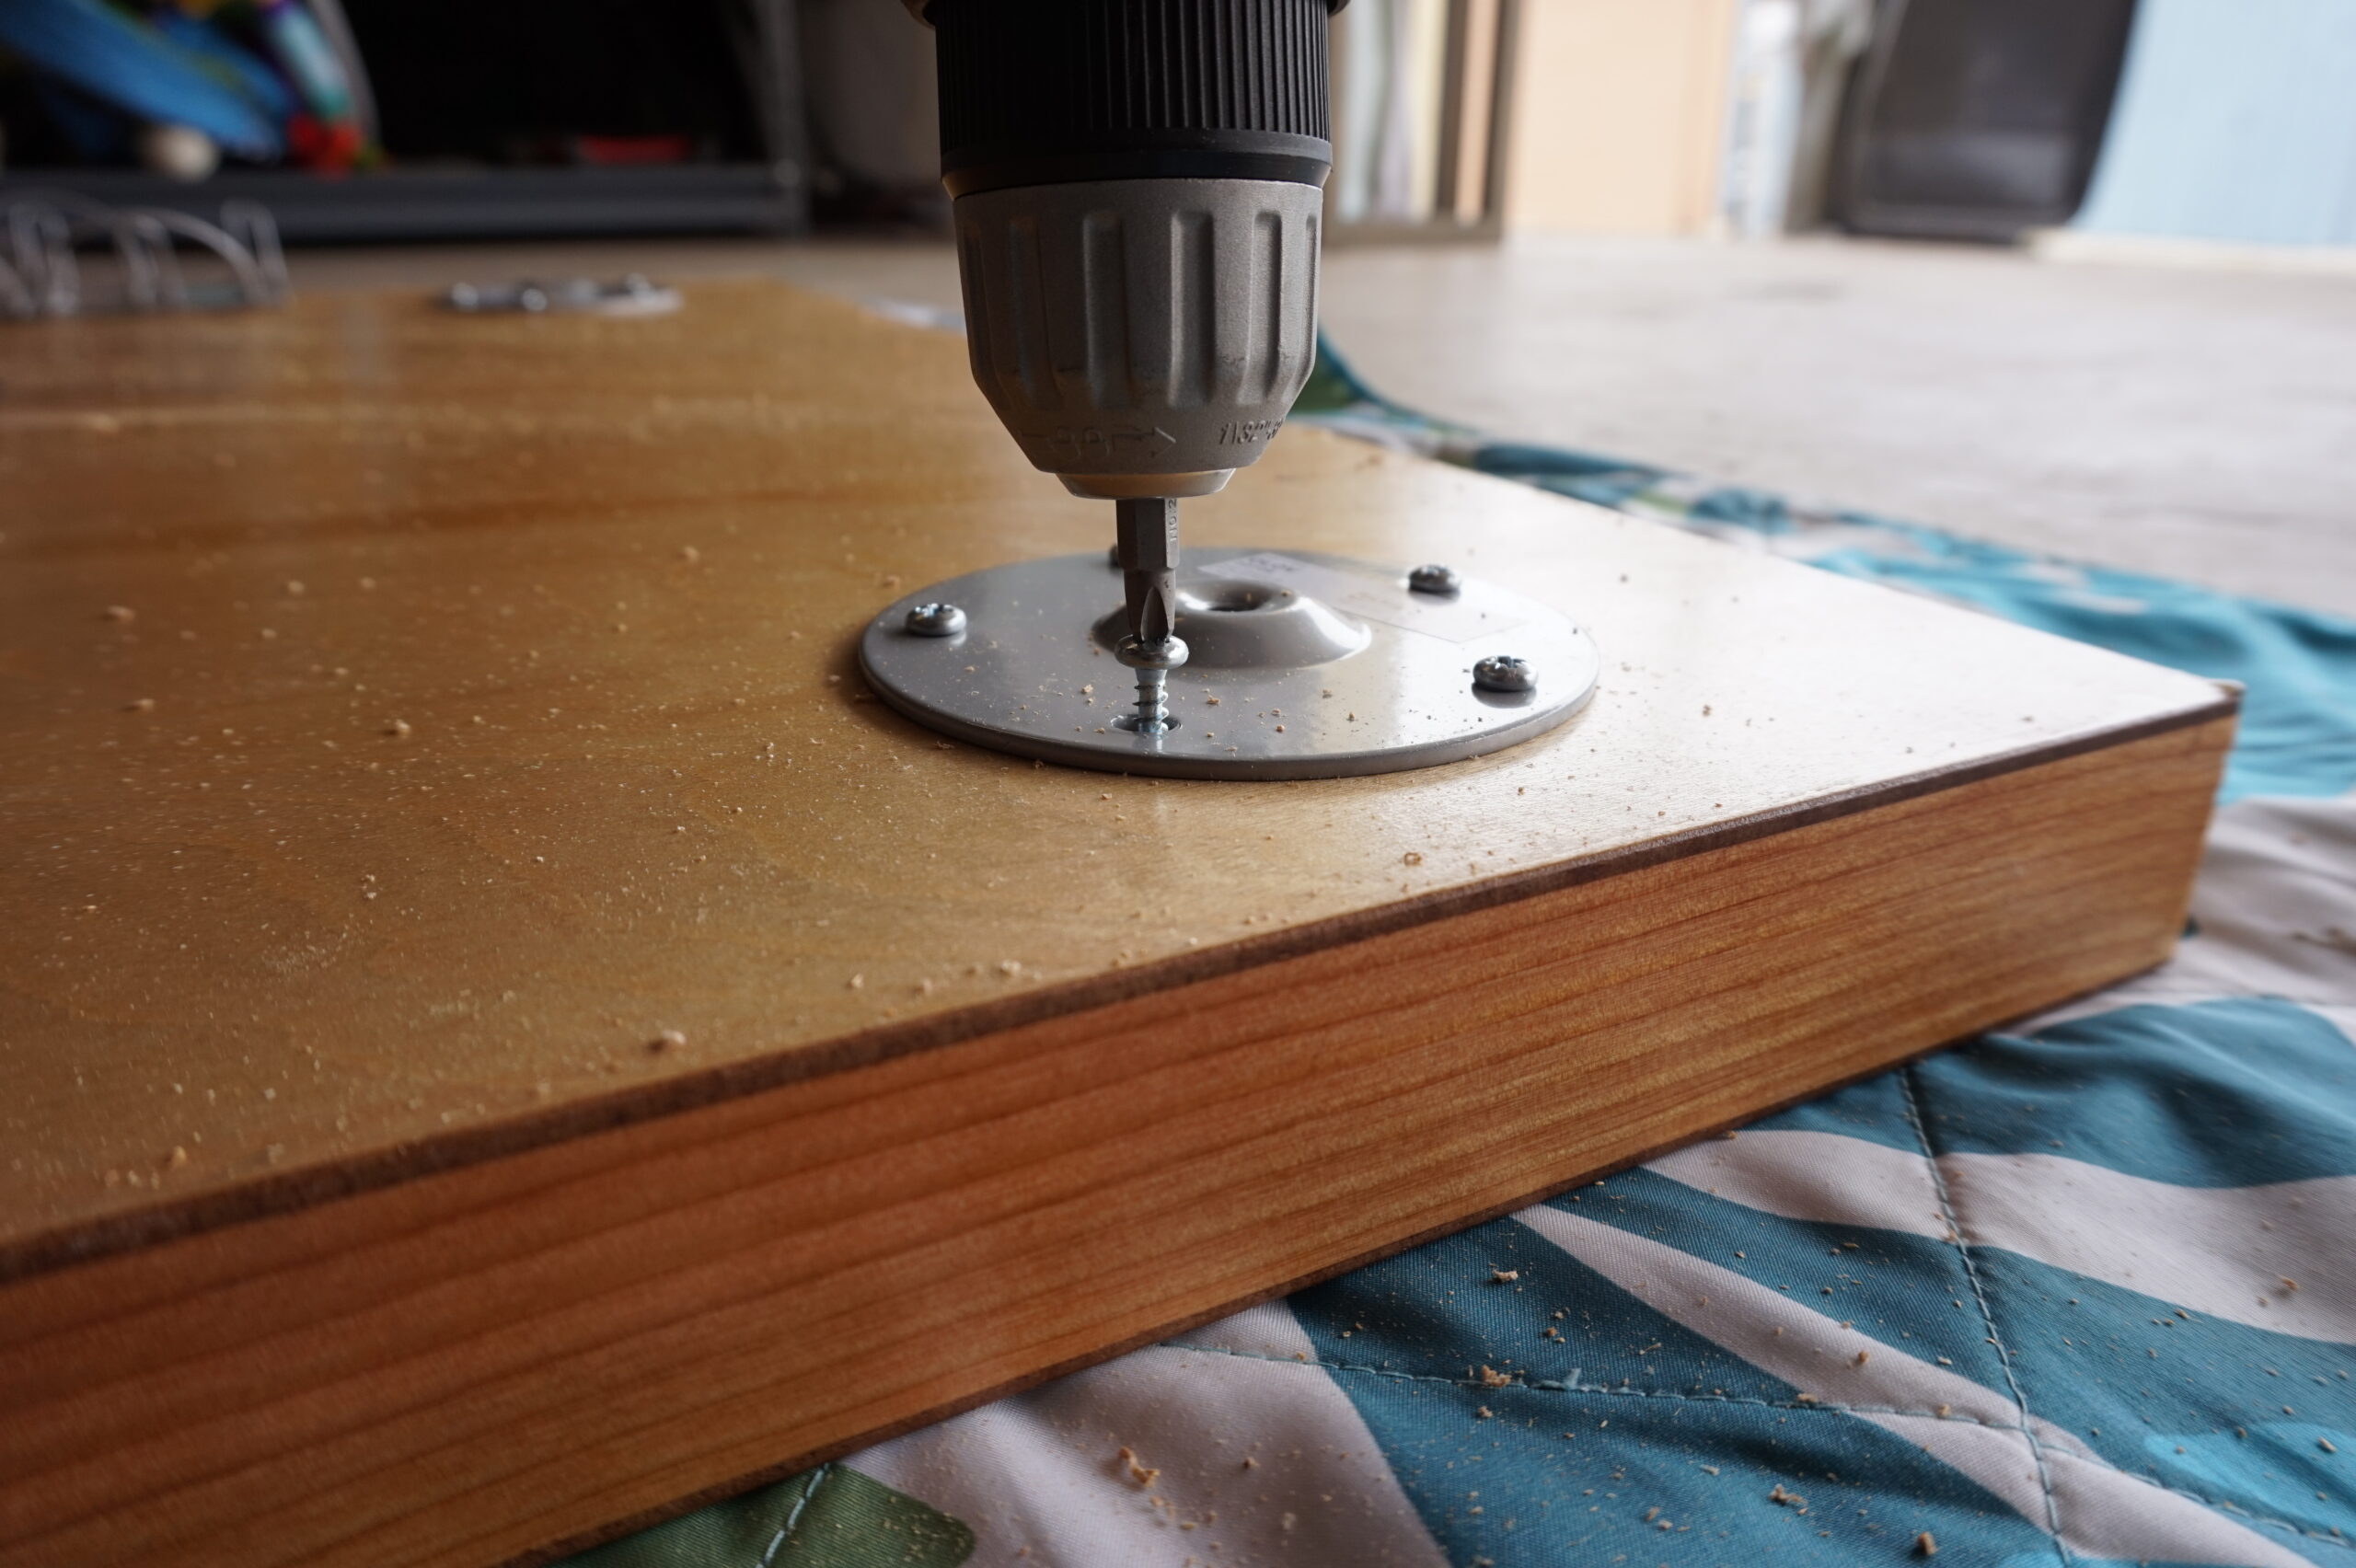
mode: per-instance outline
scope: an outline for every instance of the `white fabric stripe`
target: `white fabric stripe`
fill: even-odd
[[[2199,935],[2184,943],[2168,976],[2176,986],[2277,995],[2343,1005],[2356,1002],[2356,801],[2252,798],[2223,806],[2213,818],[2191,910]]]
[[[1314,1345],[1283,1300],[1264,1303],[1171,1338],[1164,1344],[1180,1347],[1199,1347],[1282,1361],[1317,1359]]]
[[[1314,1360],[1312,1344],[1284,1305],[1274,1302],[1194,1332],[1194,1342],[1235,1352],[1159,1345],[850,1456],[848,1465],[968,1524],[979,1539],[967,1568],[1182,1568],[1186,1563],[1364,1564],[1370,1568],[1448,1568],[1447,1560],[1418,1517],[1355,1406]],[[1143,1483],[1117,1456],[1124,1446],[1159,1474]]]
[[[1516,1216],[1520,1222],[1668,1317],[1821,1401],[1900,1435],[1974,1481],[2041,1529],[2052,1530],[2038,1461],[2023,1432],[2023,1412],[2001,1393],[1823,1317],[1776,1291],[1669,1246],[1542,1205]],[[2248,1568],[2307,1568],[2305,1559],[2197,1502],[2108,1467],[2072,1435],[2041,1420],[2027,1419],[2053,1482],[2061,1538],[2070,1550],[2097,1558],[2199,1560]]]
[[[1918,1153],[1835,1133],[1750,1129],[1736,1136],[1688,1146],[1647,1163],[1645,1169],[1710,1194],[1787,1218],[1887,1229],[1946,1239],[1948,1230],[1928,1162]]]
[[[1973,1245],[2001,1249],[2214,1317],[2310,1339],[2356,1343],[2356,1253],[2344,1239],[2356,1233],[2356,1178],[2339,1177],[2225,1189],[2195,1188],[2152,1181],[2059,1156],[1952,1154],[1938,1159],[1957,1217]],[[1916,1153],[1837,1134],[1791,1130],[1755,1130],[1682,1149],[1650,1163],[1646,1169],[1730,1201],[1793,1219],[1890,1229],[1945,1239],[1925,1159]]]

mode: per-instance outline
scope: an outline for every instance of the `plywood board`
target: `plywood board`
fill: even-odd
[[[308,301],[278,317],[49,324],[13,334],[0,419],[0,1562],[495,1562],[599,1535],[1276,1292],[2159,961],[2177,928],[2233,705],[2212,684],[1481,478],[1298,430],[1187,523],[1202,541],[1458,561],[1577,614],[1606,650],[1603,690],[1566,729],[1499,755],[1415,775],[1295,784],[1156,782],[1035,767],[938,740],[866,698],[850,658],[864,617],[911,585],[1015,556],[1101,547],[1110,520],[1026,467],[968,383],[958,341],[762,282],[707,285],[670,319],[467,319],[392,296]]]

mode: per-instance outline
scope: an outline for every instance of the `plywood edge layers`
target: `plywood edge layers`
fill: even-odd
[[[1454,1228],[2160,962],[2177,939],[2231,723],[2222,719],[1794,829],[1195,984],[1174,1009],[1140,998],[827,1078],[37,1277],[0,1293],[0,1562],[366,1568],[537,1559],[896,1432]]]
[[[236,1186],[0,1242],[0,1285],[169,1239],[312,1205],[788,1085],[1230,974],[1723,847],[2238,714],[2240,689],[2222,683],[2215,702],[2154,719],[1877,783],[1607,851],[1420,895],[957,1009],[870,1029],[420,1140],[309,1168],[259,1176]]]

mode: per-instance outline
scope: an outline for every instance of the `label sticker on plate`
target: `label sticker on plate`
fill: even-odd
[[[1519,626],[1529,618],[1526,610],[1496,603],[1477,584],[1468,583],[1460,596],[1443,597],[1415,594],[1407,589],[1403,579],[1350,571],[1276,553],[1263,553],[1205,563],[1199,569],[1205,576],[1265,582],[1312,597],[1344,612],[1459,644]]]

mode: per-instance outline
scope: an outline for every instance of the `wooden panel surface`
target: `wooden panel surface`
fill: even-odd
[[[1555,735],[1484,760],[1413,775],[1303,784],[1159,783],[1040,767],[939,741],[864,698],[850,661],[856,628],[900,587],[1019,555],[1102,547],[1110,518],[1026,467],[969,384],[960,342],[768,283],[696,288],[680,316],[643,321],[457,317],[397,296],[311,299],[275,316],[39,324],[0,341],[0,1274],[25,1272],[1161,987],[1433,917],[1463,892],[1771,829],[1794,811],[1857,804],[2225,709],[2208,683],[1484,478],[1295,430],[1223,496],[1187,506],[1192,538],[1453,561],[1560,604],[1591,625],[1608,661],[1595,704]]]
[[[2174,937],[2231,721],[2220,720],[1436,919],[1237,973],[45,1274],[0,1294],[0,1562],[64,1568],[136,1562],[260,1568],[491,1562],[595,1537],[1455,1226],[2161,959]]]

